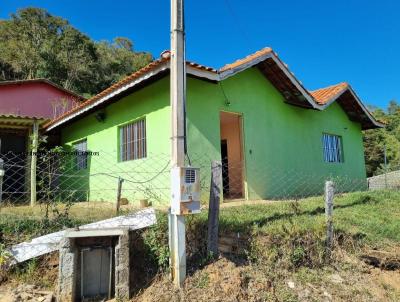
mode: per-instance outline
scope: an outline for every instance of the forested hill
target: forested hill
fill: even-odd
[[[152,59],[152,54],[145,52],[136,52],[133,47],[133,42],[126,38],[115,38],[113,42],[103,41],[97,42],[70,25],[67,20],[52,15],[44,9],[30,7],[22,9],[11,15],[10,19],[0,21],[0,81],[39,78],[46,78],[68,89],[87,97],[98,93],[123,77],[135,71],[149,63]]]

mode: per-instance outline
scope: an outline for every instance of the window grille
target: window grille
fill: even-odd
[[[185,183],[189,184],[194,183],[195,183],[196,177],[196,171],[193,169],[186,169],[185,172]]]
[[[340,136],[328,134],[323,134],[323,151],[324,161],[327,162],[335,163],[339,163],[343,162],[342,142],[342,138]]]
[[[76,169],[79,170],[86,169],[87,167],[87,140],[85,139],[73,144],[74,151],[76,152],[76,159],[75,161],[76,165]]]
[[[120,160],[123,161],[133,160],[147,157],[146,136],[146,124],[144,119],[120,127]]]

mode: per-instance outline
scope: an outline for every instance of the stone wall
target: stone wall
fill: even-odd
[[[57,296],[59,301],[72,302],[81,300],[81,251],[83,248],[103,246],[112,246],[114,258],[113,263],[113,274],[111,282],[113,283],[112,293],[118,301],[124,301],[129,300],[131,293],[131,269],[130,232],[125,229],[121,235],[117,236],[95,237],[71,238],[64,237],[61,242],[59,252],[60,257],[58,288]]]
[[[59,255],[59,267],[58,290],[58,301],[76,301],[75,297],[76,289],[77,264],[78,250],[75,244],[75,240],[68,238],[63,238],[60,244]]]

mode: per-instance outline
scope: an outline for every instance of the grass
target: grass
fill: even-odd
[[[330,282],[331,275],[339,272],[347,281],[342,284],[332,285],[334,293],[341,296],[343,301],[350,301],[353,294],[361,299],[376,295],[367,288],[386,279],[369,279],[363,275],[364,267],[343,261],[340,254],[331,266],[324,261],[325,235],[324,197],[312,197],[295,201],[291,200],[276,202],[257,202],[247,205],[230,206],[226,204],[220,211],[220,233],[238,232],[251,236],[246,256],[247,263],[237,278],[241,278],[248,273],[255,287],[245,291],[255,291],[254,296],[267,295],[271,300],[280,297],[277,301],[297,301],[298,294],[288,287],[286,283],[289,277],[301,285],[302,290],[311,290],[317,301],[323,299],[315,292],[323,292],[325,284]],[[400,192],[392,191],[371,191],[342,194],[336,195],[334,201],[334,227],[338,250],[344,250],[346,254],[356,255],[354,247],[386,249],[391,246],[396,248],[400,247]],[[25,240],[34,236],[49,233],[60,229],[111,217],[116,215],[112,203],[82,203],[73,205],[67,216],[63,215],[64,205],[60,204],[47,220],[43,218],[43,207],[38,206],[33,208],[28,206],[4,207],[0,209],[0,242],[8,245]],[[216,273],[200,270],[211,262],[205,253],[208,211],[204,209],[200,215],[187,216],[186,221],[188,238],[187,243],[189,271],[194,272],[192,286],[203,293],[213,286]],[[158,213],[158,223],[142,232],[146,261],[138,261],[144,265],[144,271],[150,271],[148,263],[154,264],[155,271],[168,266],[168,225],[166,212],[161,209]],[[23,282],[33,277],[36,263],[26,265],[16,272],[17,279]],[[382,295],[389,295],[387,301],[395,301],[400,295],[389,288],[385,289],[382,284],[378,289]],[[268,292],[264,289],[257,289],[259,284],[271,283],[275,292]],[[137,208],[124,206],[122,214]],[[309,288],[307,284],[312,284],[317,290]],[[239,285],[247,282],[239,279]],[[367,287],[361,283],[369,281]],[[149,280],[155,277],[149,273]],[[359,284],[352,288],[352,282]],[[197,260],[193,255],[201,256]],[[391,284],[382,283],[386,287]],[[231,272],[225,272],[228,277]],[[347,286],[345,292],[342,286]],[[164,288],[161,293],[165,295]]]
[[[400,243],[400,192],[388,191],[373,191],[371,192],[360,192],[344,194],[335,197],[334,202],[334,228],[337,230],[343,230],[354,235],[358,235],[364,238],[371,244],[383,245],[389,242]],[[315,197],[296,201],[289,201],[278,203],[273,203],[266,205],[254,205],[226,208],[221,211],[220,222],[222,228],[231,231],[240,231],[256,228],[259,232],[268,233],[275,233],[280,231],[284,225],[289,224],[294,225],[301,230],[312,230],[325,225],[324,202],[322,197]]]
[[[371,192],[359,192],[337,195],[334,200],[334,228],[363,238],[371,244],[378,247],[390,243],[400,243],[400,192],[392,191],[373,191]],[[269,234],[282,233],[282,228],[295,226],[298,231],[315,230],[323,228],[325,222],[323,197],[313,197],[294,201],[267,202],[254,204],[229,207],[222,207],[220,213],[220,231],[225,232],[245,232],[250,233],[255,231]],[[34,207],[26,206],[4,206],[0,208],[0,233],[7,233],[22,234],[29,237],[30,228],[32,235],[38,235],[37,229],[42,228],[45,206],[38,205]],[[64,222],[69,227],[108,218],[115,216],[115,211],[113,203],[87,202],[73,204],[69,211],[67,220],[59,223],[53,223],[51,228],[46,227],[50,231],[58,227],[62,228]],[[207,208],[200,215],[188,216],[187,220],[190,230],[190,224],[206,227]],[[64,204],[57,204],[49,215],[50,221],[57,220],[65,208]],[[138,208],[128,205],[122,207],[121,213],[125,214]],[[165,215],[164,211],[159,211],[160,223],[166,223]]]
[[[114,203],[106,202],[82,202],[78,203],[74,203],[69,210],[69,216],[75,219],[93,221],[114,217],[116,215]],[[41,204],[32,207],[29,205],[24,204],[22,205],[8,205],[0,207],[0,215],[5,216],[13,216],[26,217],[40,219],[45,215],[46,210],[45,205]],[[64,211],[66,207],[66,204],[60,203],[51,206],[51,211],[56,210],[60,212]],[[121,208],[121,214],[137,209],[137,206],[129,205],[123,205]]]

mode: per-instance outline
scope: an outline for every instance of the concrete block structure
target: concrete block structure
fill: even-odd
[[[99,300],[115,298],[119,301],[125,301],[129,299],[131,294],[131,246],[130,233],[128,229],[120,228],[116,229],[76,230],[67,231],[65,236],[61,243],[59,252],[60,258],[58,288],[57,299],[64,302],[71,301]]]

